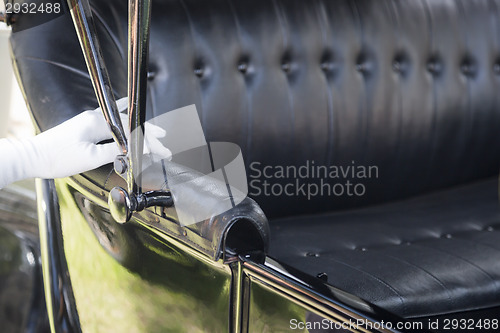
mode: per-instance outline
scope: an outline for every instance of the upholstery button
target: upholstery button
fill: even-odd
[[[204,74],[204,69],[202,67],[198,67],[194,69],[194,72],[196,76],[201,78]]]
[[[427,71],[433,75],[434,76],[436,76],[441,73],[442,70],[442,66],[438,59],[434,57],[427,62]]]
[[[395,72],[400,73],[401,73],[402,69],[402,64],[398,60],[394,60],[393,63],[392,67]]]
[[[489,226],[485,229],[490,232],[494,231],[494,228],[491,226]]]
[[[307,252],[306,255],[306,257],[319,257],[319,254],[317,253]]]
[[[335,69],[334,57],[332,51],[327,49],[328,50],[324,50],[320,61],[320,69],[326,73],[331,72],[333,72]]]
[[[411,242],[407,241],[409,242],[405,242],[405,246],[406,244],[407,246],[411,245]]]
[[[446,234],[442,235],[442,239],[443,238],[451,239],[452,237],[452,235],[450,234]]]
[[[200,58],[199,58],[195,60],[194,67],[194,74],[198,77],[200,78],[204,76],[205,74],[205,66],[204,61]]]
[[[248,64],[245,62],[240,62],[238,66],[238,69],[241,73],[246,74],[248,70]]]
[[[365,76],[367,76],[368,75],[370,70],[371,70],[371,64],[366,54],[361,54],[357,57],[355,67],[358,72]]]
[[[495,63],[493,66],[493,70],[496,75],[500,75],[500,63]]]
[[[291,70],[291,64],[288,62],[284,62],[286,63],[282,63],[281,67],[282,69],[285,73],[289,73]]]
[[[147,75],[147,79],[150,81],[154,79],[156,75],[156,73],[152,71],[148,71]]]
[[[361,73],[366,73],[368,70],[368,65],[365,63],[357,63],[356,66],[356,70]]]
[[[465,63],[464,62],[461,66],[461,71],[464,75],[469,76],[471,73],[471,68],[469,64]]]
[[[392,63],[392,67],[393,71],[399,74],[405,74],[406,71],[408,66],[408,60],[406,56],[404,54],[400,53],[395,56],[393,61]]]
[[[283,54],[281,58],[281,67],[282,71],[288,74],[289,73],[292,71],[292,51],[290,50],[286,50]]]
[[[328,277],[327,273],[323,272],[319,273],[318,273],[316,277],[320,279],[325,282],[328,282]]]
[[[323,71],[328,72],[333,70],[334,66],[332,62],[326,61],[324,62],[322,62],[320,66]]]
[[[463,60],[460,66],[461,71],[465,76],[470,77],[475,75],[475,67],[476,67],[473,60],[469,58],[467,58]]]

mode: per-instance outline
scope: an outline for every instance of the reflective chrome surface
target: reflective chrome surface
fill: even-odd
[[[151,8],[151,0],[129,0],[129,10],[128,55],[128,85],[129,107],[130,140],[129,145],[129,154],[130,166],[128,172],[128,192],[137,194],[141,194],[141,183],[140,174],[142,170],[142,160],[144,140],[144,126],[146,113],[148,60]]]
[[[128,142],[120,119],[109,76],[106,69],[96,31],[90,6],[88,0],[68,0],[72,17],[83,52],[91,79],[100,105],[115,140],[122,151],[124,160],[116,165],[118,174],[126,176],[128,193],[124,193],[120,187],[113,192],[115,196],[110,196],[109,201],[118,222],[125,223],[130,219],[135,209],[131,201],[139,201],[143,198],[141,184],[141,176],[144,139],[144,127],[146,110],[146,100],[148,67],[147,63],[148,58],[151,8],[151,0],[129,0],[128,63],[129,129],[130,138]]]
[[[108,203],[111,214],[115,221],[119,223],[124,223],[130,220],[132,213],[132,206],[130,197],[126,190],[120,187],[116,187],[111,190],[108,199]]]
[[[66,255],[63,246],[63,239],[61,227],[61,220],[59,206],[59,198],[53,180],[43,180],[37,179],[38,216],[40,232],[40,241],[46,305],[49,318],[51,333],[68,332],[81,332],[79,318],[74,298],[66,259]]]
[[[133,212],[135,211],[139,212],[146,208],[155,206],[162,207],[171,207],[173,204],[173,200],[170,194],[166,192],[156,191],[152,191],[140,194],[136,196],[135,194],[129,195],[127,191],[120,187],[114,187],[110,192],[108,199],[108,203],[112,217],[119,223],[124,223],[130,220]]]
[[[333,287],[316,278],[284,265],[267,256],[265,263],[260,263],[249,256],[240,256],[242,272],[247,280],[248,311],[242,315],[244,319],[247,315],[248,328],[249,332],[261,331],[265,329],[270,331],[283,330],[298,331],[290,328],[290,324],[292,319],[302,322],[320,322],[324,319],[341,326],[343,322],[350,332],[411,332],[411,330],[396,329],[397,323],[403,323],[407,321],[365,301],[353,295]],[[423,329],[418,332],[428,332]]]
[[[97,35],[91,10],[88,0],[67,0],[76,30],[85,59],[90,76],[99,104],[111,130],[114,139],[120,148],[124,155],[128,153],[127,140],[119,114],[109,76],[105,66],[101,49]]]

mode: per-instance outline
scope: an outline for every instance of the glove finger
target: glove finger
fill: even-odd
[[[127,112],[128,108],[128,97],[124,97],[116,101],[117,107],[120,113],[121,112]]]
[[[158,139],[154,138],[152,139],[148,139],[146,140],[145,153],[150,153],[158,156],[162,158],[162,159],[166,159],[171,158],[172,154],[172,152],[161,143]]]
[[[80,137],[83,142],[95,143],[106,140],[111,139],[112,137],[111,131],[102,113],[98,108],[96,110],[84,112],[77,117],[79,117],[77,121],[78,123],[75,130],[81,130]]]
[[[150,137],[157,138],[162,138],[166,136],[166,131],[163,129],[155,125],[146,122],[145,126],[146,140]],[[120,116],[123,124],[124,121],[128,121],[128,116],[123,114]],[[128,131],[126,134],[128,139],[129,136]]]
[[[166,132],[164,129],[149,122],[146,122],[145,126],[146,136],[147,137],[151,135],[152,136],[158,138],[162,138],[166,136]]]
[[[150,153],[151,158],[155,164],[162,160],[171,161],[172,159],[172,155],[170,151],[168,155],[164,153],[163,153],[160,155],[154,153]]]
[[[100,127],[95,130],[95,134],[92,141],[94,143],[110,139],[112,139],[111,129],[109,127],[100,108],[96,108],[98,109],[89,112],[95,112],[100,114],[100,117],[104,123],[104,127],[100,123]],[[127,111],[128,105],[128,97],[124,97],[116,101],[117,107],[119,111]],[[128,139],[128,115],[125,113],[119,113],[121,123],[124,129],[125,134]]]

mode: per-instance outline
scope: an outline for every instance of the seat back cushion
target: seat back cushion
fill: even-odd
[[[191,0],[154,0],[152,8],[148,118],[191,104],[196,105],[208,141],[231,141],[241,146],[247,169],[250,193],[271,217],[342,209],[398,199],[491,176],[498,172],[500,151],[500,0],[494,0]],[[11,44],[18,73],[30,109],[39,128],[45,130],[86,109],[96,108],[97,104],[70,16],[66,14],[47,23],[23,30],[30,17],[20,16],[14,26]],[[127,0],[93,1],[94,16],[117,98],[126,95]]]

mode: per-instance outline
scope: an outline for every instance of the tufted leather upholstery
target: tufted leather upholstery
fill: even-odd
[[[477,183],[422,196],[404,201],[351,211],[274,220],[272,226],[271,254],[307,272],[314,274],[326,272],[330,282],[352,293],[405,317],[419,317],[492,307],[500,305],[500,244],[500,209],[498,205],[497,186],[497,177]]]
[[[351,207],[408,196],[493,175],[499,168],[500,140],[493,140],[500,125],[499,98],[500,84],[500,28],[499,1],[369,1],[241,1],[211,0],[209,5],[191,0],[154,2],[150,63],[150,116],[193,103],[197,105],[208,141],[233,141],[242,147],[248,165],[254,160],[266,165],[303,165],[307,159],[321,165],[349,165],[353,160],[357,165],[378,165],[380,178],[366,182],[367,194],[361,197],[318,197],[310,201],[300,197],[256,197],[270,217]],[[41,26],[13,34],[12,45],[20,72],[30,101],[46,101],[41,105],[31,106],[36,120],[43,130],[70,117],[80,110],[96,106],[70,19],[67,15]],[[106,51],[106,56],[116,93],[122,97],[126,93],[125,55],[126,32],[125,21],[126,2],[94,2],[96,17]],[[45,84],[59,81],[62,76],[70,85]],[[21,18],[16,29],[22,30]]]
[[[312,201],[300,196],[255,196],[269,217],[289,218],[276,221],[271,253],[312,273],[328,270],[331,284],[350,290],[405,316],[414,316],[500,305],[499,268],[495,263],[493,248],[484,245],[492,254],[482,258],[469,243],[439,238],[442,233],[464,230],[469,232],[494,223],[497,218],[493,181],[485,185],[471,185],[469,193],[453,192],[452,186],[474,183],[497,174],[500,160],[500,93],[500,0],[244,0],[154,0],[150,53],[150,69],[148,118],[176,108],[196,103],[208,141],[230,141],[241,145],[248,166],[257,161],[264,165],[301,166],[308,160],[320,165],[361,165],[378,167],[380,177],[365,181],[366,195],[359,197],[316,196]],[[16,65],[33,117],[42,131],[69,118],[81,110],[95,108],[96,102],[68,14],[34,28],[23,30],[23,16],[17,20],[11,42]],[[97,1],[92,1],[108,67],[118,97],[126,94],[126,1]],[[330,213],[335,210],[353,208],[420,195],[447,188],[449,196],[462,198],[450,204],[454,212],[436,204],[437,196],[367,210]],[[407,259],[389,259],[377,252],[392,251],[392,244],[408,240],[428,240],[430,248],[411,246],[405,249]],[[461,259],[425,262],[431,252],[433,259],[441,246],[452,253],[460,253]],[[305,250],[329,253],[316,259],[302,256]],[[416,271],[422,278],[422,284],[404,285]],[[356,269],[345,268],[337,260],[356,260]],[[385,232],[374,233],[374,228],[383,217]],[[441,278],[449,280],[454,289],[448,293]],[[451,276],[458,266],[460,270],[459,283]],[[464,264],[462,258],[478,259],[479,263]],[[367,246],[366,253],[354,250],[355,246]],[[481,265],[490,272],[481,274],[475,265]],[[429,264],[428,272],[414,266]],[[273,179],[277,183],[287,183],[291,179]],[[380,270],[369,273],[372,264]],[[500,237],[492,231],[493,242]]]

